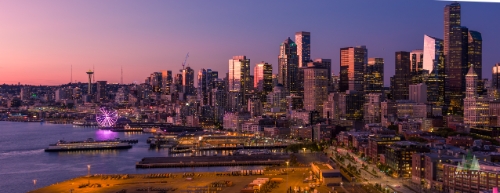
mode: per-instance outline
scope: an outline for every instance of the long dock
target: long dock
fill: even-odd
[[[136,168],[161,168],[184,167],[199,167],[222,166],[233,166],[256,165],[279,165],[285,163],[289,159],[289,155],[236,155],[232,156],[210,156],[188,157],[147,157],[136,163]]]

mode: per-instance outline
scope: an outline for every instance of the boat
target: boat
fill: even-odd
[[[133,146],[128,143],[129,142],[124,142],[117,139],[113,140],[101,141],[95,141],[94,139],[90,138],[85,141],[69,141],[60,140],[55,144],[50,144],[48,148],[45,149],[45,152],[52,152],[71,151],[75,151],[96,150],[104,150],[125,149],[129,149]]]

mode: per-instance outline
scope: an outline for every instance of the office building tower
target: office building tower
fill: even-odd
[[[411,80],[410,63],[410,52],[400,51],[395,53],[395,73],[391,87],[392,87],[392,96],[393,100],[408,100],[409,86]]]
[[[340,92],[344,92],[348,90],[363,91],[364,83],[363,85],[364,73],[364,68],[367,63],[367,50],[365,46],[358,46],[356,47],[351,47],[341,48],[340,51]]]
[[[194,79],[194,70],[192,69],[189,66],[182,70],[182,92],[183,92],[185,96],[195,96]]]
[[[384,85],[384,62],[383,58],[369,58],[368,61],[367,65],[365,66],[364,83],[364,89],[365,93],[381,93]]]
[[[182,92],[182,83],[183,79],[182,77],[182,73],[178,74],[177,73],[174,79],[174,89],[176,89],[172,92],[178,92],[176,93]]]
[[[286,112],[287,108],[287,99],[286,101],[287,92],[285,88],[280,84],[279,84],[274,87],[272,92],[270,92],[267,96],[267,105],[269,106],[269,110],[271,113],[275,113]]]
[[[477,88],[478,76],[474,70],[474,66],[471,66],[466,76],[466,96],[464,100],[464,124],[470,127],[487,126],[489,122],[489,103],[487,99],[479,96],[477,93]]]
[[[427,88],[426,84],[422,83],[418,83],[420,84],[414,84],[409,86],[409,100],[410,100],[416,103],[427,103]]]
[[[150,75],[150,84],[152,88],[152,91],[157,93],[161,93],[162,91],[162,87],[163,79],[162,72],[155,72]]]
[[[212,77],[214,74],[212,70],[210,69],[204,70],[206,69],[200,69],[198,73],[198,95],[203,106],[204,105],[208,105],[209,103],[209,92],[212,90],[213,86],[214,77]],[[215,80],[217,79],[216,77]]]
[[[297,45],[298,64],[298,68],[306,66],[307,64],[311,59],[310,54],[311,56],[311,36],[310,32],[306,32],[302,31],[300,32],[296,32],[295,37],[295,42]]]
[[[449,46],[449,51],[448,55],[445,55],[445,62],[446,60],[445,71],[446,76],[445,83],[445,104],[449,104],[447,112],[451,114],[462,115],[463,113],[463,102],[465,87],[465,76],[467,72],[468,68],[467,69],[468,62],[467,58],[468,52],[468,29],[464,27],[452,27],[449,36],[450,43]]]
[[[474,70],[478,77],[477,88],[478,93],[482,93],[484,87],[484,83],[482,73],[482,37],[480,32],[469,30],[468,35],[468,53],[467,57],[468,61],[468,67],[473,66],[474,66]]]
[[[173,76],[172,71],[168,71],[164,70],[160,73],[162,73],[162,88],[163,94],[169,95],[170,93],[171,95],[171,89],[173,82]]]
[[[297,80],[298,74],[298,66],[297,45],[288,37],[280,46],[280,53],[278,57],[278,83],[283,85],[286,91],[294,94],[298,93],[299,89],[298,78]]]
[[[423,83],[424,78],[423,76],[429,73],[427,72],[428,73],[423,72],[423,50],[412,50],[414,51],[410,52],[410,66],[411,78],[412,84],[416,84]]]
[[[363,119],[365,124],[377,123],[381,123],[381,103],[383,100],[382,93],[367,93],[369,94],[365,94],[365,98],[364,109],[363,113],[364,115]]]
[[[245,105],[247,101],[246,97],[249,92],[250,94],[251,87],[254,85],[250,81],[250,59],[248,59],[244,55],[240,56],[235,56],[231,59],[229,61],[228,87],[228,90],[231,94],[231,96],[228,96],[228,100],[231,100],[231,105],[234,109],[232,110],[240,109],[244,105]]]
[[[491,88],[495,89],[500,90],[500,63],[496,63],[494,67],[492,69],[492,75]]]
[[[254,87],[256,92],[261,93],[261,96],[262,102],[265,102],[266,97],[268,93],[272,91],[273,84],[272,81],[273,81],[272,76],[273,76],[272,71],[272,65],[264,62],[260,62],[262,63],[257,64],[254,69]]]
[[[321,64],[321,66],[322,66],[328,70],[328,87],[331,91],[330,87],[332,87],[332,76],[331,76],[332,74],[331,59],[325,59],[319,58],[321,59],[314,59],[314,62],[317,63]]]
[[[103,102],[107,100],[107,94],[106,89],[107,81],[98,81],[96,82],[97,86],[97,96],[96,94],[97,100],[95,101],[102,102]]]
[[[461,26],[461,7],[459,3],[453,3],[445,6],[444,11],[444,55],[448,55],[450,51],[450,35],[452,32],[452,28]]]
[[[329,78],[328,69],[322,63],[316,62],[309,62],[306,67],[302,67],[304,74],[304,109],[308,111],[317,111],[321,116],[323,113],[323,102],[327,100],[328,94],[328,76]]]
[[[427,86],[427,101],[433,104],[433,105],[440,106],[444,104],[445,86],[445,69],[444,65],[445,62],[443,48],[443,40],[433,37],[424,34],[423,61],[423,71],[427,73],[426,77],[425,82]]]

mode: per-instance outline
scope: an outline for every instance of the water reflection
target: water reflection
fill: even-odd
[[[110,131],[111,130],[96,130],[95,137],[96,135],[95,139],[98,140],[108,140],[118,138],[118,133]]]

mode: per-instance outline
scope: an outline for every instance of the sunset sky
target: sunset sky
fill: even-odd
[[[311,31],[311,58],[332,58],[333,73],[339,74],[339,48],[366,44],[369,57],[382,57],[385,61],[385,85],[389,86],[389,77],[394,74],[394,52],[399,51],[409,51],[422,48],[424,34],[443,38],[443,8],[448,2],[425,0],[403,0],[285,1],[250,0],[246,1],[198,0],[166,0],[130,1],[126,0],[84,1],[46,0],[42,1],[0,1],[0,84],[36,84],[56,85],[70,82],[71,64],[73,68],[73,82],[86,82],[86,73],[94,64],[96,79],[111,82],[120,82],[120,68],[123,67],[124,83],[141,82],[152,72],[166,70],[178,72],[187,52],[190,56],[187,63],[197,72],[201,68],[217,70],[221,79],[228,70],[228,60],[235,55],[246,55],[251,61],[251,68],[260,61],[271,63],[276,73],[280,43],[298,31]],[[483,41],[483,73],[485,78],[491,78],[491,67],[500,61],[500,14],[500,4],[490,3],[462,3],[462,25],[482,33]]]

